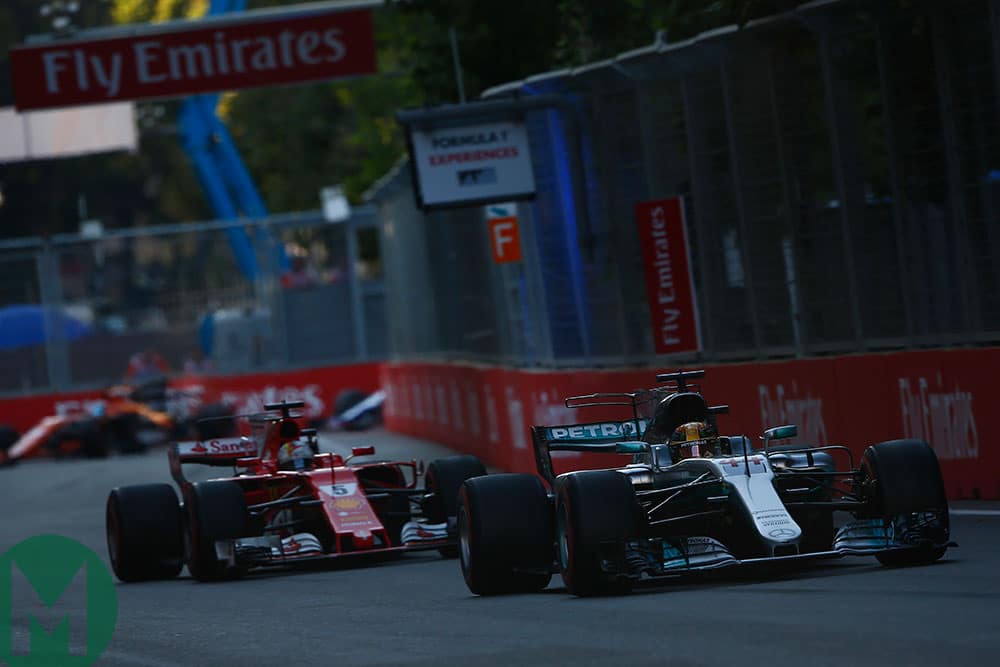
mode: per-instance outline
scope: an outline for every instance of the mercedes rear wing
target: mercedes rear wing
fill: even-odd
[[[568,397],[564,401],[566,408],[609,407],[617,406],[631,408],[633,419],[552,426],[532,426],[531,431],[537,470],[540,476],[552,483],[555,477],[551,455],[552,451],[567,451],[601,453],[636,454],[650,450],[649,439],[669,438],[675,426],[687,421],[707,420],[713,423],[717,415],[728,413],[728,405],[708,406],[701,395],[699,386],[690,382],[705,377],[705,370],[680,370],[676,372],[656,374],[656,381],[668,385],[661,388],[615,393],[598,393]],[[642,416],[646,414],[640,407],[671,401],[675,409],[668,408],[666,419],[654,414],[652,419]],[[670,427],[664,435],[658,432],[665,426]],[[681,400],[686,402],[682,405],[676,405]],[[651,433],[645,434],[648,426]]]
[[[623,421],[611,421],[551,426],[532,426],[531,431],[536,465],[539,475],[550,483],[554,482],[555,477],[551,453],[561,451],[601,453],[636,454],[650,449],[647,444],[639,440],[648,422],[644,419],[631,419]]]

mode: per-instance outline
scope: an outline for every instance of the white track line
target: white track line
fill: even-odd
[[[1000,510],[983,510],[961,509],[951,509],[949,514],[956,516],[967,516],[990,517],[1000,517]]]

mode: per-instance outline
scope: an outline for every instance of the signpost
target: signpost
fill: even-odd
[[[520,262],[522,257],[517,207],[515,203],[487,205],[486,211],[490,234],[491,247],[493,259],[496,264]]]
[[[423,207],[433,207],[454,206],[531,197],[535,191],[528,136],[524,123],[510,120],[497,121],[430,129],[410,127],[411,154],[417,177],[418,194]]]

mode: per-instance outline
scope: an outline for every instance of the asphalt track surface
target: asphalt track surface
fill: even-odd
[[[557,575],[543,593],[478,599],[467,591],[456,560],[442,560],[436,553],[412,554],[391,562],[249,576],[241,581],[200,585],[183,574],[178,580],[118,586],[119,616],[115,637],[98,664],[160,667],[168,665],[628,665],[880,665],[1000,665],[1000,504],[956,504],[952,536],[961,545],[932,567],[884,569],[872,558],[843,559],[800,568],[733,573],[638,590],[622,597],[576,599],[566,594]],[[0,470],[0,489],[5,515],[0,525],[0,553],[31,535],[54,532],[79,540],[106,559],[103,507],[109,488],[126,484],[169,480],[164,450],[139,457],[118,457],[102,461],[33,461]],[[352,444],[377,444],[381,456],[431,459],[449,451],[430,443],[378,431],[360,436],[325,436],[324,447],[344,451]],[[14,595],[13,606],[39,604]],[[26,627],[15,620],[14,633],[26,633]]]

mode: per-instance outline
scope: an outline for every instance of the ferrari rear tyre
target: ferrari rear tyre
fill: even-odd
[[[573,595],[586,596],[624,592],[629,589],[629,581],[615,574],[624,574],[625,542],[638,536],[638,508],[632,484],[626,476],[616,471],[602,470],[571,473],[558,478],[556,484],[556,534],[559,568],[567,590]],[[619,572],[610,572],[601,563],[609,564]]]
[[[928,544],[912,548],[881,553],[875,557],[885,566],[903,566],[929,564],[941,558],[945,553],[950,531],[947,499],[937,457],[928,443],[919,440],[905,439],[884,442],[868,447],[862,458],[862,492],[869,503],[871,516],[884,518],[888,522],[921,514],[933,519],[928,521],[921,520],[920,535]]]
[[[424,483],[425,490],[433,495],[423,507],[427,520],[431,523],[446,523],[450,517],[457,517],[458,497],[459,489],[467,479],[487,475],[486,470],[483,464],[477,457],[469,455],[458,455],[434,460],[427,466]]]
[[[226,403],[209,403],[198,408],[195,417],[195,428],[197,439],[201,441],[230,437],[238,435],[236,419],[233,411]]]
[[[186,541],[188,569],[192,577],[199,581],[212,581],[236,577],[242,574],[240,570],[217,558],[215,544],[216,540],[233,539],[251,535],[251,523],[242,487],[234,481],[208,481],[190,485],[185,491],[185,514],[187,522]]]
[[[106,506],[106,529],[108,549],[113,571],[123,583],[172,578],[179,574],[183,566],[183,523],[181,510],[174,488],[168,484],[147,484],[115,488],[110,492]]]
[[[553,552],[552,508],[545,489],[537,476],[527,474],[500,474],[469,479],[461,487],[458,497],[459,552],[462,571],[469,590],[479,596],[521,592],[534,592],[545,588],[550,582]]]

